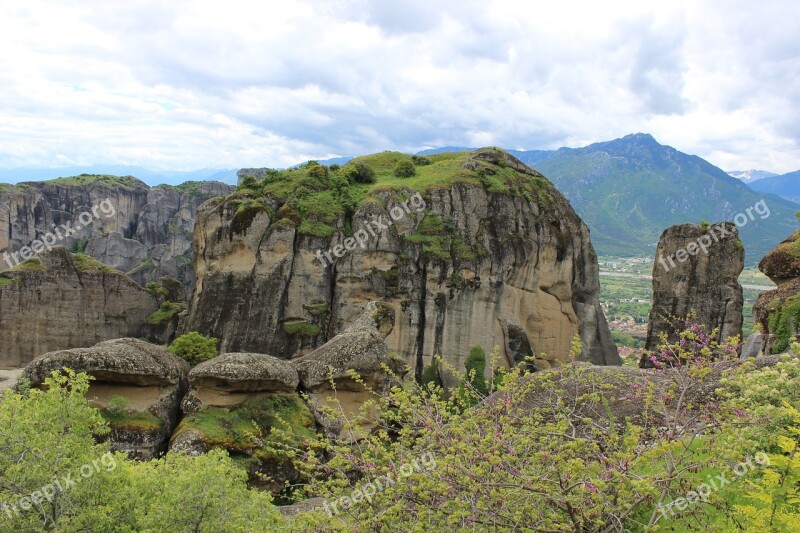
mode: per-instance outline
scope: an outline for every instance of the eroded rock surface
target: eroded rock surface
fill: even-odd
[[[145,320],[160,307],[156,298],[123,274],[106,267],[93,259],[74,256],[62,247],[54,247],[51,252],[46,252],[20,268],[0,274],[0,367],[22,367],[35,357],[50,351],[93,346],[101,341],[123,337],[137,337],[146,335],[149,329]]]
[[[86,373],[93,377],[87,396],[108,418],[112,429],[109,438],[112,449],[126,452],[133,457],[141,459],[151,459],[165,451],[168,441],[180,418],[180,402],[187,390],[189,368],[188,363],[170,353],[167,349],[137,339],[124,338],[102,342],[92,347],[51,352],[38,357],[25,367],[22,376],[30,381],[32,386],[39,387],[51,373],[65,368]],[[109,404],[116,396],[127,399],[127,407],[118,412],[109,411]]]
[[[194,280],[192,239],[195,213],[199,205],[210,198],[231,193],[233,187],[217,182],[197,182],[175,187],[165,185],[152,188],[134,177],[102,179],[90,176],[80,176],[75,178],[41,182],[30,182],[0,189],[0,252],[17,252],[45,233],[58,229],[64,236],[68,233],[60,226],[81,227],[57,243],[70,249],[80,249],[103,263],[128,274],[140,284],[167,276],[180,280],[191,294]],[[97,216],[87,225],[82,225],[78,216],[94,209]],[[0,270],[10,268],[5,262],[0,262]],[[186,301],[184,294],[179,301]]]
[[[647,350],[656,349],[660,341],[658,336],[663,332],[674,338],[674,318],[685,318],[691,312],[695,313],[693,321],[707,326],[711,330],[718,328],[717,341],[742,334],[742,316],[743,294],[738,279],[744,264],[744,250],[734,224],[725,222],[707,227],[690,224],[672,226],[663,232],[657,249],[653,272],[653,304],[650,312],[646,345]],[[700,243],[705,243],[705,251],[701,248]]]
[[[463,155],[462,179],[420,191],[426,207],[409,211],[388,228],[376,230],[367,243],[327,266],[315,254],[346,242],[345,217],[333,223],[335,231],[331,237],[316,237],[287,206],[269,197],[256,200],[240,194],[208,201],[199,211],[195,233],[197,283],[185,327],[220,338],[222,352],[263,352],[287,359],[309,353],[340,334],[369,301],[384,301],[396,311],[396,326],[386,340],[389,351],[398,353],[419,377],[433,355],[440,355],[457,368],[462,368],[471,346],[500,347],[506,364],[514,364],[528,348],[534,354],[547,353],[555,364],[567,360],[573,336],[581,336],[584,360],[597,364],[620,364],[599,303],[599,270],[587,229],[566,200],[544,177],[500,150],[486,149]],[[379,188],[355,209],[351,225],[354,231],[381,217],[384,222],[418,191],[400,186],[394,190]],[[533,184],[533,193],[494,192],[487,179],[512,172],[518,183]],[[436,233],[425,229],[441,223]]]

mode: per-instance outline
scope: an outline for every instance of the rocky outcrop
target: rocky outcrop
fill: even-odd
[[[141,459],[151,459],[165,451],[167,443],[180,418],[180,402],[187,389],[189,368],[188,363],[170,353],[165,348],[135,339],[123,338],[100,343],[92,347],[46,353],[29,363],[23,371],[23,377],[28,379],[34,387],[41,386],[51,373],[65,368],[86,373],[93,377],[87,396],[101,411],[108,420],[111,427],[109,438],[112,450],[124,451],[133,457]],[[123,397],[128,404],[114,407],[116,397]]]
[[[240,405],[253,398],[279,394],[292,394],[297,391],[299,383],[298,372],[292,363],[264,354],[238,353],[229,353],[199,364],[191,370],[189,377],[191,388],[184,400],[182,406],[184,413],[191,415],[196,413],[204,407],[217,407],[228,408]]]
[[[307,392],[311,408],[318,425],[326,435],[339,436],[342,429],[342,420],[357,421],[365,434],[375,423],[368,415],[360,418],[362,406],[375,395],[386,396],[393,382],[389,371],[388,348],[384,339],[392,332],[395,325],[395,313],[390,304],[371,302],[349,328],[318,349],[292,362],[296,366],[303,390]],[[349,439],[356,440],[361,435],[349,435]]]
[[[756,357],[763,354],[762,349],[762,334],[759,332],[755,332],[748,336],[742,347],[740,358],[745,359],[751,357]]]
[[[759,264],[759,269],[779,286],[760,295],[753,307],[753,319],[763,334],[761,354],[780,353],[786,351],[790,344],[798,339],[800,332],[800,231],[792,234],[764,257]]]
[[[228,353],[200,364],[189,372],[190,389],[182,401],[182,409],[185,417],[171,439],[170,450],[192,455],[204,454],[213,448],[223,448],[233,455],[246,457],[250,483],[277,493],[284,488],[286,482],[299,480],[299,474],[289,459],[276,452],[275,446],[281,446],[288,437],[295,446],[303,446],[305,439],[315,434],[316,424],[310,409],[297,391],[299,383],[298,373],[292,363],[263,354],[241,353]]]
[[[174,187],[164,185],[152,188],[133,177],[89,176],[85,175],[44,182],[30,182],[0,189],[0,253],[18,252],[46,233],[58,231],[65,237],[56,242],[74,251],[84,251],[89,255],[114,268],[127,273],[140,284],[167,276],[178,279],[185,284],[190,295],[194,283],[192,234],[197,206],[210,198],[231,193],[232,187],[218,182],[196,182]],[[93,217],[79,221],[82,213],[90,213]],[[0,262],[0,270],[10,268],[6,262]],[[69,226],[70,236],[62,226]]]
[[[277,197],[254,198],[240,193],[206,202],[199,210],[195,232],[197,282],[185,328],[220,338],[222,351],[267,353],[286,359],[309,353],[338,335],[369,301],[383,301],[395,311],[396,326],[386,340],[389,351],[398,353],[419,376],[431,357],[438,354],[460,369],[472,345],[498,346],[508,365],[527,355],[546,353],[555,363],[567,360],[572,338],[579,334],[583,347],[583,359],[596,364],[620,364],[599,303],[598,267],[587,229],[560,193],[541,175],[500,150],[486,149],[460,156],[460,164],[448,162],[451,181],[420,186],[420,191],[404,186],[376,187],[351,215],[329,220],[330,237],[313,229],[320,225]],[[348,227],[355,231],[371,229],[363,249],[347,240]],[[321,261],[319,252],[348,246],[348,253],[334,262]],[[392,222],[387,228],[376,227],[375,220]]]
[[[744,265],[744,250],[733,223],[724,222],[710,226],[687,224],[673,226],[664,231],[658,244],[653,271],[653,304],[650,312],[646,345],[647,350],[658,348],[660,333],[666,333],[670,338],[674,338],[674,318],[684,318],[694,311],[693,321],[705,325],[711,330],[718,328],[717,340],[721,341],[734,336],[741,338],[743,294],[738,279]]]
[[[70,254],[64,247],[54,247],[51,252],[46,252],[15,269],[0,274],[0,367],[22,367],[37,356],[50,351],[93,346],[101,341],[123,337],[137,337],[146,335],[149,328],[145,320],[160,307],[156,298],[123,274],[108,267],[89,257]]]

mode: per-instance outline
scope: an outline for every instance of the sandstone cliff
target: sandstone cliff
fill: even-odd
[[[64,247],[54,247],[52,252],[46,252],[14,269],[0,274],[0,367],[15,367],[22,366],[37,356],[49,351],[92,346],[101,341],[122,337],[139,337],[148,333],[147,318],[158,309],[159,305],[155,297],[124,275],[87,256],[70,254]]]
[[[694,321],[707,326],[711,329],[719,328],[718,341],[742,334],[742,316],[743,294],[738,279],[744,264],[744,250],[733,223],[725,222],[706,227],[690,224],[672,226],[663,232],[657,249],[653,272],[653,303],[649,317],[646,350],[654,350],[659,344],[659,335],[664,332],[670,336],[674,335],[672,318],[684,318],[693,310],[695,314]]]
[[[352,321],[370,300],[387,302],[393,309],[398,320],[386,341],[390,350],[401,355],[418,376],[435,353],[461,369],[471,345],[500,346],[504,364],[512,364],[531,354],[548,354],[538,366],[568,359],[572,337],[580,335],[584,359],[596,364],[620,364],[598,301],[598,267],[587,229],[566,200],[543,176],[499,149],[482,149],[469,154],[444,154],[419,163],[415,178],[397,179],[391,170],[408,155],[387,153],[361,158],[337,171],[311,165],[266,176],[251,188],[207,202],[199,209],[195,231],[195,267],[198,278],[185,328],[220,338],[222,352],[239,351],[267,353],[283,358],[297,357],[323,345]],[[377,184],[360,184],[359,161],[377,172]],[[347,254],[329,263],[319,252],[348,248]],[[346,238],[352,233],[365,239],[363,249]],[[390,224],[381,229],[375,220]]]
[[[188,183],[178,187],[166,186],[150,187],[133,177],[95,176],[85,175],[43,182],[30,182],[0,189],[0,252],[17,252],[45,233],[57,230],[66,233],[60,225],[80,226],[79,216],[106,201],[109,209],[96,211],[97,216],[92,222],[58,243],[74,251],[81,251],[120,271],[127,273],[140,284],[169,276],[185,283],[189,295],[194,282],[192,234],[196,209],[204,200],[231,192],[231,186],[216,182]],[[10,266],[0,260],[0,271]]]

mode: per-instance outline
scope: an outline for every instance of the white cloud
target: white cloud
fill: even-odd
[[[637,1],[538,3],[509,0],[388,2],[379,0],[253,1],[85,1],[3,0],[0,11],[0,166],[52,166],[65,164],[120,163],[173,169],[293,164],[303,159],[392,149],[413,150],[431,146],[496,144],[513,148],[552,148],[606,140],[632,132],[649,131],[660,141],[707,158],[724,168],[761,168],[782,173],[800,168],[800,79],[800,46],[796,38],[800,7],[789,0],[760,2],[680,1],[657,7]]]

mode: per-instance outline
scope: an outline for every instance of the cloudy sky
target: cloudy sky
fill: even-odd
[[[800,4],[795,0],[644,1],[380,0],[251,1],[163,0],[1,0],[0,5],[0,168],[69,166],[114,163],[168,170],[288,165],[309,159],[392,150],[411,151],[446,145],[544,149],[588,144],[637,132],[650,132],[661,142],[700,156],[727,170],[757,168],[781,173],[800,169]]]

